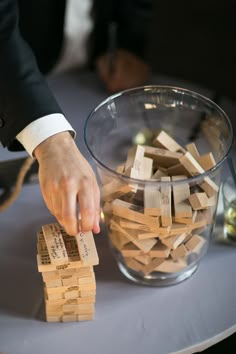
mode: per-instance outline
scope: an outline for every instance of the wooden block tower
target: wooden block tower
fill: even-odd
[[[93,267],[99,263],[97,252],[92,232],[83,233],[81,232],[75,237],[68,235],[58,223],[53,223],[42,226],[42,230],[37,233],[37,259],[38,271],[41,272],[44,284],[44,296],[46,320],[49,322],[64,322],[90,320],[94,319],[94,312],[96,292],[96,287],[95,276]]]

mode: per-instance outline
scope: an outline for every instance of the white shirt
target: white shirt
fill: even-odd
[[[87,38],[92,27],[92,23],[89,14],[91,4],[91,0],[67,0],[64,31],[64,39],[62,55],[58,63],[52,72],[52,74],[62,72],[67,70],[70,68],[83,65],[86,61],[86,44]],[[63,114],[56,113],[49,116],[42,117],[32,122],[21,131],[16,137],[16,138],[24,147],[27,152],[32,156],[35,149],[39,144],[51,136],[64,131],[70,131],[73,137],[77,134]]]

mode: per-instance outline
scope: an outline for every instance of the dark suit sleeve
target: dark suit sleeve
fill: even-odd
[[[16,0],[0,0],[0,140],[3,146],[13,150],[23,149],[23,147],[19,144],[15,138],[17,134],[31,122],[41,117],[54,113],[62,113],[60,108],[48,86],[46,80],[40,72],[33,54],[31,50],[20,34],[18,26],[18,12]]]

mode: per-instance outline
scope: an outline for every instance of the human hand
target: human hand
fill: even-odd
[[[38,161],[39,165],[39,181],[43,197],[46,204],[51,213],[55,216],[58,221],[65,229],[68,234],[74,236],[80,231],[79,227],[78,212],[78,203],[80,207],[81,223],[81,231],[85,232],[93,230],[94,234],[100,232],[99,220],[100,216],[100,194],[95,175],[90,165],[80,152],[69,132],[64,132],[56,134],[42,142],[33,152]]]
[[[113,93],[138,86],[143,85],[148,78],[150,74],[150,69],[149,65],[139,58],[133,54],[127,51],[122,49],[118,49],[115,54],[114,61],[114,65],[111,72],[109,53],[101,56],[97,59],[96,64],[97,71],[100,78],[109,92]]]

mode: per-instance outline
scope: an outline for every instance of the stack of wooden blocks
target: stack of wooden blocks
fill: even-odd
[[[38,252],[37,257],[38,271],[41,272],[44,284],[44,292],[46,319],[49,322],[62,322],[92,320],[94,317],[94,313],[96,290],[95,276],[93,267],[99,263],[97,252],[92,232],[84,233],[81,232],[75,237],[67,235],[62,227],[57,223],[53,223],[42,226],[42,230],[38,232],[37,248]]]
[[[126,161],[116,168],[121,178],[109,179],[107,175],[100,175],[103,181],[102,194],[104,218],[109,227],[109,235],[113,246],[123,256],[123,260],[129,268],[142,273],[146,275],[154,271],[163,272],[178,272],[188,266],[188,257],[194,253],[196,258],[202,251],[207,235],[206,228],[213,223],[217,200],[219,187],[209,176],[205,176],[197,182],[187,183],[186,178],[201,175],[206,171],[214,167],[216,163],[212,152],[201,155],[193,141],[184,147],[180,145],[169,135],[164,131],[160,131],[153,140],[151,145],[135,145],[129,151]],[[141,181],[137,184],[125,181],[122,177],[124,175]],[[141,184],[145,180],[154,180],[158,183]],[[172,186],[169,182],[174,182]]]

